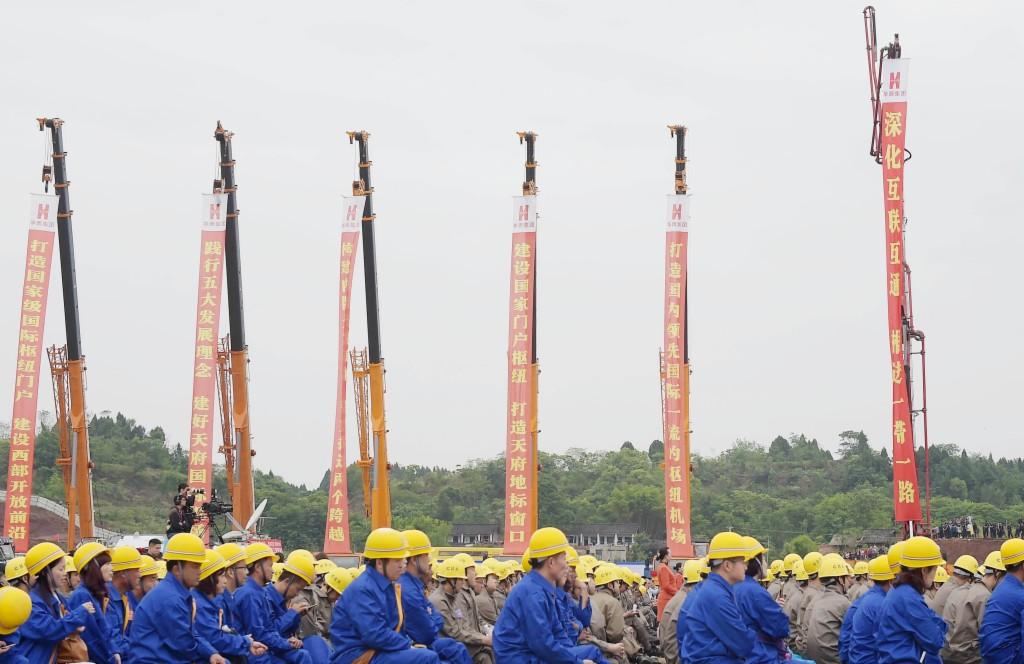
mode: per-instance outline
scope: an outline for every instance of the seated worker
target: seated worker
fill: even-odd
[[[443,617],[444,621],[443,634],[464,644],[475,664],[493,664],[494,659],[491,636],[484,632],[484,627],[480,619],[472,586],[477,577],[475,561],[467,554],[460,553],[444,561],[443,568],[449,570],[448,583],[440,585],[430,596],[430,600]],[[462,569],[463,577],[455,578],[450,575],[451,569]]]
[[[49,664],[59,642],[72,634],[83,629],[89,616],[96,610],[93,604],[88,602],[71,611],[65,599],[59,592],[60,578],[64,576],[68,558],[59,546],[45,541],[30,548],[25,557],[27,568],[35,583],[30,592],[31,614],[18,631],[19,636],[18,653],[32,663]]]
[[[119,631],[115,626],[119,625],[121,617],[117,616],[109,597],[107,583],[112,577],[110,550],[98,542],[89,542],[79,547],[74,554],[75,566],[79,571],[81,582],[68,600],[69,606],[75,608],[86,603],[92,604],[97,610],[86,621],[84,630],[81,635],[88,648],[90,661],[100,664],[118,664],[126,653],[122,652],[125,642],[119,635]]]
[[[267,646],[254,640],[249,636],[244,636],[224,627],[223,610],[217,601],[218,591],[227,561],[215,550],[206,550],[204,562],[200,568],[198,585],[191,590],[196,610],[195,629],[199,637],[205,640],[222,656],[236,658],[243,658],[251,654],[257,656],[264,654]]]
[[[323,637],[318,634],[309,635],[304,638],[298,635],[300,621],[312,608],[308,602],[300,597],[300,593],[312,583],[315,577],[315,559],[309,551],[302,549],[295,549],[282,564],[278,577],[265,587],[271,610],[272,618],[282,636],[289,639],[298,639],[314,663],[326,662],[329,658],[330,649]]]

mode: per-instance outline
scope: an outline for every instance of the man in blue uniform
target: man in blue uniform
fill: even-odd
[[[857,608],[851,619],[849,612],[843,626],[848,620],[851,624],[848,634],[849,642],[846,651],[848,664],[877,664],[877,655],[875,637],[879,616],[886,595],[891,589],[894,576],[886,554],[869,561],[868,577],[874,582],[871,588],[854,602]],[[841,642],[841,657],[843,650]]]
[[[987,602],[979,633],[981,654],[985,664],[1020,664],[1022,660],[1022,615],[1024,611],[1024,539],[1015,538],[1004,541],[1000,548],[1001,559],[1006,571],[1003,579],[992,593]]]
[[[223,623],[236,632],[241,633],[241,622],[235,604],[234,594],[244,585],[248,575],[248,569],[246,564],[245,549],[242,545],[232,542],[215,547],[215,550],[225,559],[225,566],[223,574],[224,584],[224,591],[217,596],[216,602],[223,611]]]
[[[437,653],[421,644],[417,646],[403,631],[404,626],[403,597],[402,587],[395,583],[403,573],[408,552],[408,546],[401,532],[388,528],[380,528],[371,532],[367,538],[364,550],[365,571],[348,586],[335,605],[330,632],[334,652],[330,664],[372,663],[377,664],[439,664],[440,660]]]
[[[784,639],[789,636],[788,618],[777,603],[760,583],[765,568],[763,555],[767,550],[753,537],[744,537],[743,540],[748,549],[744,557],[747,561],[744,580],[734,586],[736,602],[746,626],[758,634],[753,650],[746,660],[747,664],[774,664],[783,660],[787,650]]]
[[[108,619],[119,643],[118,652],[127,653],[128,638],[134,611],[137,606],[133,590],[139,581],[140,572],[143,562],[141,556],[135,548],[127,546],[114,548],[111,555],[112,580],[106,584],[110,601],[110,608],[108,612]]]
[[[265,587],[272,574],[272,565],[276,555],[265,543],[257,542],[246,547],[246,561],[248,568],[248,577],[244,586],[234,594],[234,603],[241,626],[239,633],[249,635],[257,641],[267,646],[268,652],[261,656],[249,657],[250,664],[276,664],[283,661],[289,664],[312,664],[309,654],[303,648],[303,642],[295,637],[285,638],[275,620],[270,598]]]

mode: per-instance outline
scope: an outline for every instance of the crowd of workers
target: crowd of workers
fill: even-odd
[[[870,561],[850,565],[837,554],[792,554],[768,564],[765,549],[753,538],[726,531],[712,538],[705,558],[686,561],[678,575],[663,551],[650,581],[624,567],[576,553],[558,528],[542,528],[533,533],[521,560],[474,559],[464,552],[439,561],[425,533],[384,528],[369,533],[359,568],[344,568],[304,550],[294,550],[281,562],[266,544],[224,544],[208,550],[195,534],[176,533],[163,548],[149,547],[159,560],[128,546],[109,549],[96,541],[83,544],[70,556],[53,543],[40,543],[5,567],[6,585],[0,589],[0,664],[59,664],[90,661],[99,664],[205,663],[304,664],[529,664],[548,661],[560,664],[701,664],[803,662],[858,664],[1016,664],[1024,661],[1024,539],[1008,539],[981,564],[969,555],[954,560],[951,575],[935,541],[913,536]]]
[[[1014,538],[1024,538],[1024,518],[1019,519],[1016,524],[1008,521],[979,523],[971,517],[967,516],[944,522],[932,529],[934,536],[945,539],[952,538],[964,539],[973,538],[999,539]]]

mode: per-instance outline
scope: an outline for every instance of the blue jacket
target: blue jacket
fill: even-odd
[[[702,580],[695,585],[687,594],[684,600],[677,617],[677,628],[676,635],[678,652],[680,661],[688,661],[685,651],[684,639],[687,633],[686,619],[688,612],[696,598],[697,593],[703,586],[706,580]]]
[[[700,593],[695,598],[686,615],[686,629],[683,642],[690,664],[742,664],[753,651],[757,636],[755,632],[747,627],[736,601],[734,589],[721,575],[713,572],[704,583]]]
[[[189,592],[171,572],[142,599],[133,622],[130,638],[131,664],[174,664],[197,661],[205,662],[217,651],[197,633],[194,618],[197,609]]]
[[[135,608],[130,600],[123,596],[114,586],[112,582],[107,582],[109,604],[106,616],[110,627],[114,632],[117,645],[117,652],[127,653],[128,637]],[[128,596],[134,596],[129,591]]]
[[[403,633],[415,644],[430,646],[434,643],[443,626],[443,617],[435,609],[425,594],[425,589],[421,580],[407,570],[398,578],[398,583],[401,588],[402,604],[404,615]]]
[[[250,656],[249,664],[268,664],[275,661],[273,655],[284,657],[291,655],[294,650],[289,642],[279,631],[274,616],[269,596],[264,587],[250,577],[243,586],[234,593],[234,603],[241,626],[239,633],[249,635],[255,640],[267,646],[268,652],[260,657]]]
[[[85,630],[81,635],[88,648],[90,660],[96,664],[114,664],[114,655],[120,653],[124,642],[115,625],[120,625],[119,618],[111,608],[111,602],[107,600],[102,601],[96,598],[83,583],[78,586],[68,599],[68,605],[75,609],[90,601],[95,608],[95,613],[89,614],[85,623]]]
[[[988,599],[979,632],[980,650],[985,664],[1020,664],[1024,659],[1022,652],[1022,612],[1024,612],[1024,585],[1014,576],[1007,573]]]
[[[199,637],[205,641],[222,656],[248,656],[252,639],[242,635],[223,631],[223,610],[215,600],[211,600],[197,589],[193,588],[191,594],[196,606],[195,630]]]
[[[297,612],[286,607],[284,597],[280,595],[273,583],[264,587],[268,600],[271,611],[271,615],[279,633],[286,638],[293,636],[299,625],[302,616]]]
[[[939,663],[938,652],[942,648],[947,627],[943,619],[926,605],[923,596],[908,584],[902,584],[887,593],[882,604],[875,636],[879,664],[920,664],[923,653],[933,656],[924,658],[925,663],[932,662]]]
[[[583,609],[573,596],[560,587],[557,587],[556,592],[558,603],[559,614],[563,624],[570,647],[576,645],[583,630],[589,626],[592,615],[592,607],[588,604],[587,608]]]
[[[12,646],[6,652],[0,653],[0,664],[28,664],[29,660],[19,653],[19,648],[20,638],[19,631],[17,630],[10,634],[0,635],[0,641],[7,646]]]
[[[845,615],[844,615],[839,637],[839,656],[841,664],[849,664],[851,640],[854,620],[857,611],[864,595],[861,595],[849,606]]]
[[[216,597],[214,601],[223,611],[223,623],[228,626],[236,632],[241,633],[242,629],[241,622],[237,613],[235,600],[232,591],[226,590]]]
[[[335,604],[330,632],[334,652],[331,659],[331,664],[350,664],[366,651],[372,649],[381,652],[402,651],[413,647],[413,641],[399,630],[399,611],[396,585],[371,567],[367,567],[347,588]]]
[[[851,606],[844,621],[843,629],[845,632],[847,621],[851,624],[849,635],[848,656],[848,664],[878,664],[877,645],[875,639],[875,635],[882,606],[887,593],[880,585],[874,585]],[[857,611],[851,616],[855,606]]]
[[[583,661],[566,643],[567,639],[558,608],[558,601],[555,586],[534,569],[513,587],[499,616],[492,636],[495,659],[502,664],[531,664],[539,662],[558,664],[576,664]]]
[[[40,586],[36,585],[29,593],[32,603],[31,613],[28,619],[18,630],[20,639],[17,649],[18,654],[25,657],[32,664],[49,664],[58,642],[73,633],[77,628],[85,625],[88,614],[85,608],[81,606],[70,612],[64,599],[57,594],[44,598],[40,593]]]
[[[775,643],[789,636],[789,624],[788,617],[754,577],[746,576],[744,581],[733,587],[737,605],[743,618],[744,624],[756,633],[757,637],[753,649],[745,661],[749,664],[775,664],[781,660],[781,652]]]

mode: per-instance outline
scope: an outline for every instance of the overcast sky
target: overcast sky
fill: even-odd
[[[664,196],[671,191],[674,149],[665,124],[686,123],[693,210],[690,263],[693,447],[700,454],[716,453],[740,438],[762,441],[800,431],[833,448],[843,429],[864,429],[876,447],[888,442],[890,411],[881,174],[867,154],[870,130],[861,7],[855,2],[722,2],[48,3],[5,3],[0,39],[4,81],[0,118],[0,306],[0,408],[10,408],[26,233],[27,193],[37,191],[44,144],[33,118],[45,115],[65,118],[89,411],[122,411],[148,428],[162,425],[171,441],[187,443],[199,245],[197,210],[216,169],[215,121],[235,132],[256,467],[316,484],[329,462],[335,398],[340,197],[350,191],[355,157],[344,130],[371,130],[391,460],[451,466],[504,449],[510,199],[520,188],[524,155],[514,131],[538,131],[540,421],[543,450],[606,449],[661,438],[657,362],[662,320]],[[911,67],[906,195],[917,324],[927,333],[932,443],[957,443],[973,452],[1020,456],[1024,355],[1019,339],[1024,240],[1020,213],[1023,14],[1020,3],[879,3],[879,42],[898,30]],[[64,342],[58,272],[52,278],[47,344]],[[352,344],[365,345],[365,311],[357,285],[352,318]],[[54,409],[45,372],[39,407]],[[356,458],[354,421],[349,421],[349,459]]]

